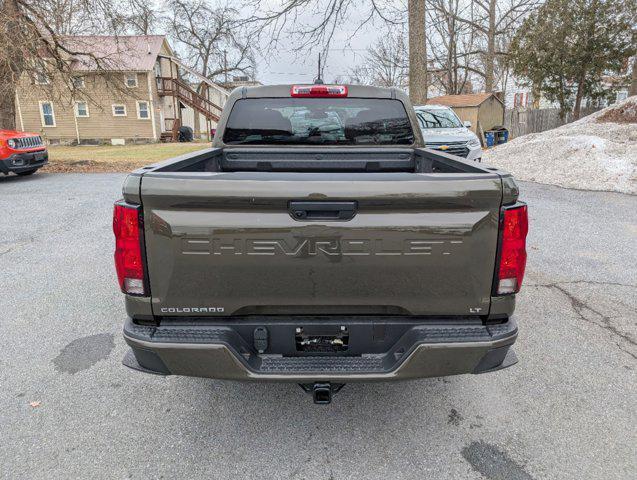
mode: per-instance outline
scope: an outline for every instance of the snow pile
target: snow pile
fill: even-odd
[[[637,194],[637,96],[633,96],[621,102],[574,122],[549,131],[522,136],[483,153],[483,161],[511,172],[517,179],[580,189],[614,191],[632,194]]]

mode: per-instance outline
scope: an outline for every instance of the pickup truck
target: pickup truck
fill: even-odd
[[[351,85],[284,85],[236,88],[228,98],[211,148],[135,170],[124,180],[123,197],[114,207],[115,264],[128,315],[123,336],[130,347],[123,364],[148,373],[253,381],[283,381],[299,383],[319,403],[330,403],[333,393],[347,382],[398,380],[495,371],[517,363],[512,347],[518,331],[513,314],[526,263],[527,206],[518,200],[518,188],[509,173],[436,150],[425,149],[416,114],[407,97],[398,90]]]
[[[48,155],[46,147],[41,136],[36,133],[30,133],[11,130],[0,130],[0,173],[7,175],[12,172],[22,176],[30,175],[34,173],[48,162]]]

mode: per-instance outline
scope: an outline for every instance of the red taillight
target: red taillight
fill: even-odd
[[[119,202],[114,205],[113,222],[113,229],[116,241],[115,255],[114,255],[117,274],[121,290],[125,293],[136,295],[145,295],[144,280],[144,271],[142,257],[140,235],[140,211],[138,207],[128,205]]]
[[[348,93],[348,89],[347,86],[331,85],[295,85],[291,87],[290,94],[293,97],[317,98],[334,97],[347,97]]]
[[[528,230],[528,220],[527,205],[506,209],[505,208],[502,225],[502,240],[500,254],[498,277],[497,294],[509,294],[518,292],[522,284],[526,262],[526,238]]]

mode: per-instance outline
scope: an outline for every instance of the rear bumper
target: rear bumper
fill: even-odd
[[[12,172],[17,173],[32,170],[43,166],[48,163],[48,153],[45,149],[40,151],[19,153],[20,154],[14,154],[4,159],[0,160],[0,173],[8,173]]]
[[[483,373],[511,366],[518,361],[510,348],[517,338],[517,326],[511,318],[507,323],[495,325],[439,323],[402,326],[400,337],[384,351],[354,355],[299,355],[288,356],[270,353],[258,354],[252,345],[247,342],[241,330],[231,325],[174,325],[155,327],[137,325],[128,320],[124,329],[124,338],[132,348],[123,361],[126,366],[149,373],[164,375],[179,375],[236,380],[281,381],[304,383],[323,381],[342,383],[361,381],[389,381],[472,373]],[[293,338],[294,323],[271,325],[255,322],[254,325],[264,325],[272,330],[271,349],[275,349],[284,341],[273,337],[283,335],[289,326]],[[390,331],[397,328],[382,321],[366,322],[369,330],[388,327]],[[362,324],[350,323],[342,319],[354,335],[359,331],[364,338],[366,330]]]

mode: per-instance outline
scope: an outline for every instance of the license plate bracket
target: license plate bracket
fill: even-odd
[[[309,326],[297,327],[295,333],[295,341],[297,351],[302,352],[325,353],[331,353],[347,351],[349,344],[349,329],[343,325],[330,325],[328,326]]]

